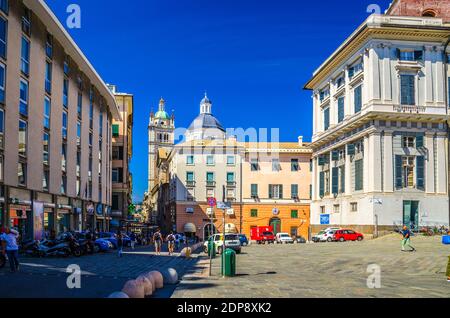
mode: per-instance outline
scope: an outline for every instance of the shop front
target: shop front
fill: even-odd
[[[33,239],[33,218],[31,206],[31,201],[29,205],[10,204],[10,226],[18,231],[23,241],[24,240],[29,240]]]
[[[91,202],[87,202],[85,208],[86,212],[86,216],[85,223],[86,224],[85,229],[90,229],[88,230],[94,231],[95,229],[95,207],[93,203]]]
[[[52,231],[56,231],[55,224],[55,212],[54,214],[55,209],[55,205],[54,204],[44,203],[44,230],[47,235],[49,235]]]
[[[105,231],[105,218],[102,204],[97,204],[96,209],[96,227],[97,231],[101,232]]]
[[[70,209],[64,208],[58,208],[57,213],[57,233],[60,233],[70,231]]]

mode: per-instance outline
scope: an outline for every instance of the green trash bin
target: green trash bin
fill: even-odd
[[[215,258],[216,254],[215,244],[213,240],[211,238],[208,242],[208,256],[212,258]]]
[[[234,277],[236,274],[236,253],[234,250],[230,249],[226,249],[222,256],[222,275],[226,277]]]

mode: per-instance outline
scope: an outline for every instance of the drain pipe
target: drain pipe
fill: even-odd
[[[450,93],[449,81],[448,68],[450,52],[448,55],[447,52],[447,48],[449,47],[450,43],[450,37],[449,37],[444,47],[444,52],[443,50],[444,58],[444,73],[445,79],[444,77],[445,96],[447,115],[449,115],[449,111]],[[448,162],[450,159],[450,146],[449,148],[448,143],[447,141]],[[450,133],[449,126],[449,122],[447,119],[447,134],[449,138]],[[450,221],[450,200],[449,202],[449,223]]]

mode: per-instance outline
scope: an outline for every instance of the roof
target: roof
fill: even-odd
[[[161,119],[169,119],[170,117],[166,111],[158,111],[154,116],[154,118]]]
[[[89,78],[91,82],[105,99],[114,119],[117,120],[122,120],[114,96],[105,83],[84,54],[74,41],[67,31],[44,1],[45,0],[24,0],[24,4],[38,16],[47,29],[53,36],[53,37],[59,41],[64,48],[66,53],[76,62],[80,70]]]
[[[181,143],[176,145],[176,148],[182,148],[205,147],[238,147],[245,149],[246,152],[259,152],[263,151],[274,152],[304,152],[308,153],[312,152],[312,150],[309,143],[304,142],[301,147],[298,142],[249,142],[245,143],[243,142],[239,142],[234,139],[227,139],[225,140],[194,140]]]
[[[211,114],[206,113],[202,113],[195,118],[191,124],[188,129],[188,131],[191,131],[199,129],[218,129],[224,132],[226,132],[224,128],[218,120],[218,119]]]

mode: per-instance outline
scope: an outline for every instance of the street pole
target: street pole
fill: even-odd
[[[210,238],[212,239],[213,229],[213,221],[214,207],[209,207],[211,208],[210,221],[210,236],[207,238],[208,242],[208,250],[210,254],[210,261],[209,272],[209,276],[212,276],[212,257],[213,253],[210,249],[209,251],[210,246],[209,242]],[[214,241],[211,242],[211,247],[215,249],[214,245]]]
[[[226,221],[225,216],[226,211],[227,210],[223,209],[223,236],[222,255],[222,276],[225,277],[225,248],[226,250],[225,243],[225,233],[226,229],[225,222]],[[225,185],[223,185],[223,191],[222,202],[225,203]]]

